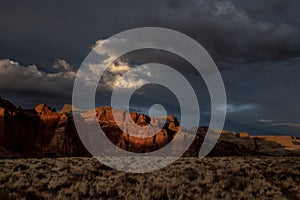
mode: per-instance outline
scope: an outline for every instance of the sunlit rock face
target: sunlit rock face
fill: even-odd
[[[108,106],[103,107],[96,108],[96,116],[103,130],[108,138],[116,145],[124,150],[132,152],[139,153],[151,152],[159,149],[163,147],[172,141],[177,132],[179,128],[179,124],[176,118],[171,119],[173,120],[159,119],[153,118],[146,115],[133,112],[132,113],[122,110],[114,110]],[[159,123],[163,121],[164,125]]]

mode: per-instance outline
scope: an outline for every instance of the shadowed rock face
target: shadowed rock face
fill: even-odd
[[[89,154],[83,146],[76,132],[73,121],[72,116],[61,113],[57,113],[55,112],[44,104],[40,104],[31,110],[24,110],[20,108],[16,108],[13,104],[9,104],[0,98],[0,144],[4,149],[9,151],[16,155],[20,155],[23,157],[34,157],[57,156],[89,156]]]

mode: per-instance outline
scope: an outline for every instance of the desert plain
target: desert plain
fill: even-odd
[[[94,158],[54,158],[32,159],[8,159],[0,160],[0,199],[300,199],[300,157],[235,157],[231,157],[181,158],[165,168],[149,173],[144,173],[138,174],[121,172],[110,168],[102,164]]]

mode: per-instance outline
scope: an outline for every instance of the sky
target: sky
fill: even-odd
[[[139,0],[109,1],[90,1],[86,2],[78,1],[51,1],[46,2],[36,1],[21,2],[13,0],[9,1],[1,1],[0,12],[0,96],[11,101],[16,105],[31,109],[35,104],[44,103],[59,110],[65,103],[72,103],[72,90],[77,71],[84,59],[96,44],[115,34],[130,29],[141,27],[162,27],[179,31],[193,38],[205,48],[217,65],[224,81],[227,97],[227,115],[224,129],[235,131],[247,131],[252,134],[300,135],[300,96],[299,92],[300,80],[300,11],[300,2],[296,0],[287,1],[277,0],[253,1],[239,0],[217,1],[188,0],[184,1],[176,0],[143,1]],[[109,79],[125,72],[129,67],[154,61],[174,67],[186,76],[192,85],[200,102],[201,120],[199,125],[206,125],[210,118],[210,101],[205,84],[201,78],[184,59],[170,53],[156,50],[141,50],[124,55],[116,63],[116,67],[107,72],[107,77],[102,79],[96,95],[97,105],[108,105],[113,84]],[[148,86],[140,89],[132,99],[132,105],[131,110],[145,112],[155,103],[165,104],[168,113],[178,113],[178,103],[173,94],[166,88],[156,86],[152,87]]]

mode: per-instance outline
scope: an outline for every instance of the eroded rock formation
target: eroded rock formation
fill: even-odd
[[[17,108],[6,100],[0,99],[0,145],[6,150],[24,157],[33,157],[56,156],[88,156],[89,154],[83,146],[76,132],[72,117],[65,114],[56,112],[45,104],[41,104],[30,110],[26,110],[19,108]]]
[[[49,107],[45,104],[38,105],[33,109],[26,109],[18,108],[8,101],[0,98],[0,158],[37,157],[74,156],[90,156],[90,154],[83,145],[77,133],[74,123],[72,112],[73,109],[79,110],[71,105],[67,105],[59,112],[55,112],[55,109]],[[154,151],[163,147],[172,141],[170,155],[175,152],[181,151],[185,151],[184,156],[192,156],[197,157],[207,131],[208,127],[196,127],[197,132],[196,136],[191,135],[189,130],[179,126],[179,123],[175,117],[171,115],[157,118],[151,118],[143,114],[126,112],[122,110],[113,110],[108,106],[104,106],[96,109],[84,112],[82,115],[88,126],[91,116],[96,116],[97,121],[100,125],[110,141],[119,147],[127,151],[141,153]],[[249,136],[247,132],[238,133],[221,130],[221,135],[209,156],[236,156],[259,155],[277,155],[281,156],[286,155],[294,156],[300,155],[300,138],[289,136],[278,136],[274,137],[270,136]],[[192,143],[188,149],[185,148],[187,141],[193,139]],[[181,127],[182,134],[176,134]]]

